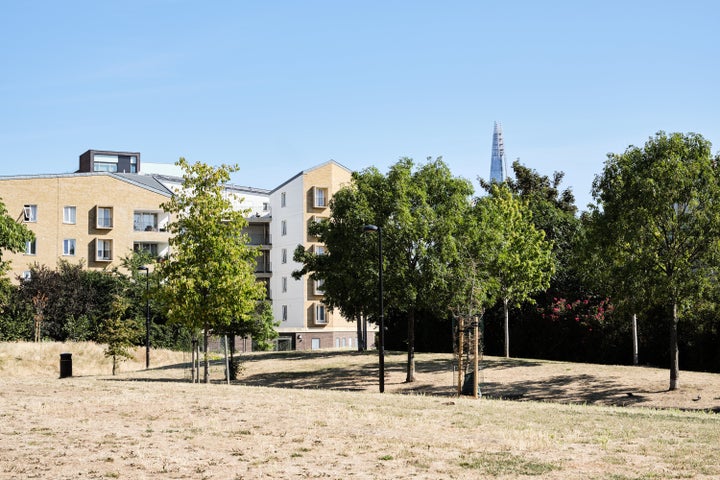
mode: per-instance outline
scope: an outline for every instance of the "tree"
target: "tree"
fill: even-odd
[[[473,189],[467,180],[452,176],[447,165],[438,158],[416,168],[411,158],[403,158],[391,167],[386,176],[373,167],[354,174],[352,185],[336,193],[331,204],[331,217],[312,230],[327,247],[327,258],[320,258],[302,249],[295,250],[295,259],[305,265],[298,275],[311,272],[312,278],[324,280],[325,302],[341,309],[344,314],[355,317],[377,311],[376,282],[378,277],[377,238],[360,234],[363,225],[374,224],[382,229],[385,304],[388,308],[403,313],[408,323],[408,356],[406,382],[414,382],[415,312],[426,311],[445,317],[456,292],[453,287],[459,253],[456,233],[462,230]]]
[[[545,240],[545,232],[536,228],[532,222],[532,215],[526,203],[515,197],[505,184],[492,184],[489,196],[478,199],[474,211],[480,226],[479,232],[485,245],[484,250],[486,258],[481,259],[490,276],[497,284],[497,295],[502,301],[503,305],[505,344],[505,356],[509,358],[509,316],[508,309],[511,304],[517,306],[526,301],[533,301],[531,294],[546,289],[555,270],[555,266],[551,242]]]
[[[604,233],[605,242],[602,246],[619,262],[625,264],[625,273],[633,278],[633,288],[664,297],[670,306],[670,391],[679,387],[679,365],[678,326],[681,315],[701,299],[701,294],[715,281],[718,263],[720,224],[720,179],[719,158],[711,155],[711,144],[700,135],[659,132],[646,142],[643,148],[629,146],[623,154],[609,154],[602,173],[593,181],[593,197],[597,204],[591,212],[596,228]]]
[[[0,274],[5,274],[9,267],[8,261],[2,259],[3,250],[7,250],[14,253],[20,252],[25,249],[26,243],[34,239],[34,234],[23,224],[17,222],[9,216],[6,207],[0,199]]]
[[[160,273],[163,283],[161,294],[170,321],[184,324],[196,337],[202,330],[205,349],[204,381],[209,382],[207,347],[208,336],[211,329],[223,330],[233,322],[252,322],[257,303],[265,298],[265,289],[262,283],[258,282],[254,274],[257,250],[249,245],[249,240],[243,229],[247,224],[245,217],[246,211],[234,210],[231,201],[223,195],[223,184],[229,181],[231,172],[237,171],[239,167],[225,165],[215,168],[202,163],[190,164],[182,157],[177,163],[184,171],[182,188],[162,208],[176,217],[167,227],[171,235],[171,252],[169,258],[160,265]]]
[[[103,355],[112,358],[112,375],[116,374],[117,367],[122,360],[133,358],[132,348],[138,337],[138,333],[139,329],[136,320],[131,318],[126,318],[126,313],[129,307],[128,299],[119,295],[113,295],[112,308],[108,315],[102,323],[101,331],[98,337],[99,341],[107,345]]]

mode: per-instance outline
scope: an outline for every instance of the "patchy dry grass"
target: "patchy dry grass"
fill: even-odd
[[[0,478],[249,479],[259,478],[458,479],[491,478],[614,479],[720,478],[720,416],[706,411],[680,410],[706,400],[704,410],[718,406],[718,375],[682,373],[682,393],[666,392],[667,371],[642,368],[610,367],[524,360],[485,359],[482,400],[455,397],[449,356],[418,354],[418,382],[411,386],[403,383],[403,355],[388,354],[387,394],[378,395],[376,356],[344,352],[252,354],[245,357],[245,375],[230,387],[221,383],[222,366],[213,364],[214,384],[187,384],[182,354],[152,351],[153,369],[144,370],[144,350],[116,378],[106,374],[111,370],[87,343],[51,347],[22,344],[0,344]],[[59,352],[72,351],[74,378],[58,379]],[[641,397],[629,405],[660,402],[663,409],[606,406]],[[504,401],[500,397],[518,398],[524,401]]]

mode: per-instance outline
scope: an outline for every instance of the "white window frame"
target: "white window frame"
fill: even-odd
[[[286,207],[286,192],[281,192],[280,197],[280,203],[281,208],[282,208]]]
[[[23,213],[24,215],[24,221],[30,223],[37,223],[37,204],[25,204]]]
[[[325,305],[321,303],[317,303],[315,306],[315,323],[323,325],[328,324],[327,313]]]
[[[288,319],[288,306],[286,305],[282,305],[281,308],[281,317],[283,322],[286,322]]]
[[[38,240],[34,239],[30,241],[26,241],[25,255],[36,255],[37,253],[37,241]]]
[[[63,224],[76,224],[77,211],[75,206],[63,206]]]
[[[99,262],[111,262],[113,258],[113,241],[110,239],[96,239],[95,260]]]
[[[114,217],[113,207],[101,206],[96,206],[96,228],[101,229],[113,229],[113,215]],[[101,213],[106,211],[110,213],[107,216],[103,215],[101,217]]]
[[[75,256],[76,254],[76,239],[64,239],[63,242],[63,255],[66,256]]]
[[[287,235],[287,221],[285,220],[281,220],[281,235],[283,236]]]
[[[313,250],[316,255],[325,255],[326,253],[326,249],[324,245],[317,245],[317,244],[313,246]]]
[[[324,208],[328,206],[328,189],[321,187],[313,187],[313,204],[314,208]]]
[[[288,284],[287,277],[282,277],[281,280],[281,290],[284,294],[285,293],[287,292]]]
[[[281,263],[286,264],[287,262],[287,250],[286,248],[282,248],[281,253]]]
[[[315,280],[314,281],[314,293],[317,295],[323,295],[324,293],[323,287],[324,283],[324,279],[317,279]]]

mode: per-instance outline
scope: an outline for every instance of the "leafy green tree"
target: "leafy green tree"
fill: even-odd
[[[384,297],[387,308],[402,313],[406,318],[408,326],[408,356],[406,382],[414,382],[415,316],[418,311],[432,312],[443,317],[448,316],[448,308],[457,294],[455,280],[459,249],[456,233],[462,230],[465,217],[470,205],[469,199],[473,192],[468,180],[452,176],[448,166],[439,158],[416,167],[411,159],[403,158],[391,167],[386,176],[373,167],[353,174],[353,183],[333,196],[330,219],[313,227],[312,231],[327,247],[327,258],[319,258],[301,248],[296,250],[294,258],[305,265],[298,275],[312,272],[312,278],[322,279],[327,304],[340,308],[345,315],[355,317],[377,311],[377,238],[360,234],[363,225],[371,224],[381,227],[383,238]]]
[[[475,215],[480,226],[479,231],[485,244],[483,248],[485,258],[481,259],[490,276],[497,284],[497,296],[503,304],[505,343],[505,356],[509,358],[509,305],[519,306],[526,301],[533,302],[532,294],[548,288],[551,277],[555,270],[555,266],[551,242],[545,240],[545,232],[536,228],[532,222],[532,214],[527,205],[511,193],[506,184],[492,184],[489,196],[478,199],[475,208]]]
[[[263,284],[257,281],[254,272],[257,249],[248,245],[250,240],[242,230],[247,224],[244,211],[234,210],[231,201],[223,194],[223,184],[229,181],[231,172],[237,171],[237,166],[223,166],[215,168],[202,163],[190,164],[182,157],[177,163],[184,171],[182,188],[162,208],[176,217],[167,228],[171,234],[171,252],[169,258],[161,264],[160,271],[163,287],[160,291],[170,321],[184,324],[196,337],[202,331],[205,348],[204,381],[209,383],[207,349],[208,336],[211,329],[223,330],[234,321],[252,323],[257,304],[265,298],[265,290]]]
[[[720,171],[718,167],[719,157],[711,155],[711,144],[700,135],[659,132],[646,142],[643,148],[631,146],[622,154],[609,154],[602,175],[597,176],[593,184],[593,197],[597,203],[591,214],[596,230],[603,232],[605,240],[601,247],[619,263],[625,264],[624,273],[632,278],[630,285],[644,294],[653,294],[663,296],[671,306],[670,337],[670,391],[679,387],[678,325],[681,317],[701,299],[701,295],[715,281],[718,264],[720,229]]]
[[[133,353],[132,349],[139,336],[140,329],[136,319],[126,317],[126,313],[129,308],[129,302],[127,298],[119,295],[113,295],[112,306],[108,316],[102,321],[101,330],[98,336],[98,340],[106,345],[104,356],[112,358],[112,375],[115,375],[118,366],[121,361],[128,359],[133,358]]]
[[[5,205],[0,199],[0,274],[5,274],[9,267],[8,261],[2,259],[2,252],[5,250],[15,253],[20,252],[24,250],[27,242],[34,240],[34,234],[23,224],[17,222],[9,216]]]

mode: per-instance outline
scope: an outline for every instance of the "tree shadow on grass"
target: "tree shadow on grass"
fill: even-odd
[[[482,384],[482,393],[484,397],[511,400],[536,401],[542,401],[558,403],[593,404],[620,406],[628,406],[640,404],[646,400],[642,393],[629,391],[627,385],[602,377],[586,374],[577,375],[563,375],[535,380],[525,380],[502,383],[486,382]]]

